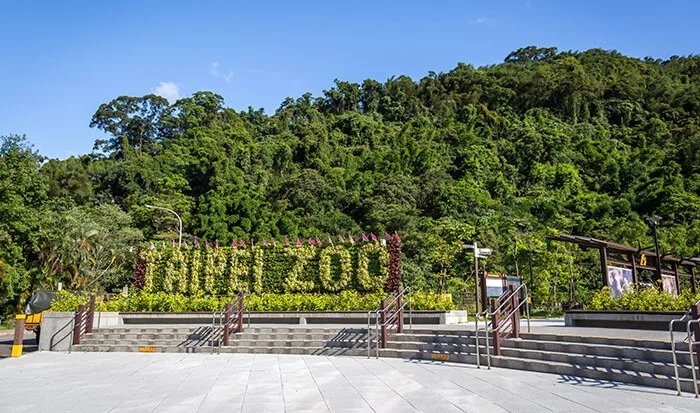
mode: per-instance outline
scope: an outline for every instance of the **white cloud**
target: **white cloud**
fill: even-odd
[[[220,67],[219,62],[213,62],[212,61],[211,66],[210,74],[216,77],[219,77],[223,79],[229,84],[233,77],[233,72],[230,68],[227,73],[227,74],[222,73],[219,69]]]
[[[180,92],[179,87],[176,83],[172,82],[161,82],[153,91],[154,94],[162,97],[168,100],[172,104],[176,102],[180,97]]]
[[[483,24],[488,22],[488,19],[484,17],[477,17],[476,19],[471,22],[471,24]]]

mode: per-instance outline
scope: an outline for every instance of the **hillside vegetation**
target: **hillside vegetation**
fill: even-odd
[[[338,80],[318,98],[309,94],[285,100],[273,115],[252,109],[240,112],[226,107],[222,98],[211,92],[198,92],[171,105],[161,96],[119,97],[98,107],[89,125],[107,133],[105,140],[96,142],[94,153],[62,160],[44,160],[19,136],[4,137],[0,155],[0,304],[7,314],[29,289],[61,282],[72,287],[109,290],[128,283],[134,260],[127,247],[148,240],[176,240],[177,222],[171,214],[144,208],[146,204],[167,206],[181,213],[186,234],[230,245],[232,239],[291,239],[342,234],[398,232],[403,240],[403,273],[405,281],[421,289],[460,293],[473,280],[469,261],[460,245],[473,239],[497,252],[485,262],[487,272],[521,273],[529,282],[528,249],[533,251],[535,303],[545,306],[571,301],[586,301],[601,285],[597,255],[556,243],[547,248],[543,238],[548,232],[586,235],[644,247],[652,244],[645,217],[653,212],[661,216],[661,247],[686,256],[700,256],[700,56],[642,60],[599,49],[573,53],[530,47],[510,53],[502,64],[478,68],[462,63],[447,73],[432,73],[417,81],[401,75],[383,82],[367,79],[360,84]]]

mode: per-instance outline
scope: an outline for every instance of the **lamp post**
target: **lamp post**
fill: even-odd
[[[661,264],[661,258],[658,240],[657,226],[658,226],[661,219],[662,218],[656,215],[657,214],[653,214],[647,218],[653,227],[653,232],[655,244],[656,261],[656,265],[659,279],[662,279]]]
[[[182,221],[180,217],[176,212],[172,210],[167,208],[149,205],[145,205],[145,207],[152,209],[158,209],[167,211],[173,213],[177,218],[179,222],[179,237],[178,248],[182,247],[181,246],[182,240]]]
[[[532,252],[532,243],[529,239],[527,242],[529,255],[529,263],[530,283],[530,288],[534,288],[533,273],[532,267],[533,269]]]

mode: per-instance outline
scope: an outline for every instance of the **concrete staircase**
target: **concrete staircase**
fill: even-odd
[[[501,344],[502,355],[491,359],[491,366],[559,374],[566,381],[582,378],[629,383],[675,389],[673,361],[670,342],[659,341],[549,334],[522,333],[520,339],[507,339]],[[367,333],[365,328],[293,327],[274,326],[246,328],[244,333],[231,334],[229,346],[219,347],[220,330],[215,330],[213,336],[211,327],[127,326],[118,328],[101,328],[85,335],[80,344],[73,346],[73,351],[136,352],[146,350],[157,352],[196,353],[223,353],[341,355],[365,356],[367,352]],[[447,361],[476,364],[475,332],[471,331],[434,329],[407,329],[404,334],[392,334],[386,348],[380,350],[380,357]],[[678,343],[679,373],[682,379],[681,387],[683,391],[693,392],[687,344]],[[480,336],[480,359],[483,369],[487,365],[485,339]],[[374,333],[371,354],[375,354]]]
[[[614,381],[675,389],[674,370],[670,342],[566,335],[521,333],[521,339],[506,339],[501,346],[502,356],[492,357],[491,366],[558,374],[569,380],[581,377],[604,381]],[[440,360],[476,364],[476,352],[474,331],[407,330],[404,334],[392,334],[387,348],[380,351],[381,356],[431,360]],[[682,391],[692,392],[692,373],[686,344],[677,342],[679,367]],[[480,362],[486,367],[485,342],[483,334],[480,338]]]
[[[254,353],[334,355],[359,355],[366,354],[366,329],[346,328],[264,327],[248,328],[242,333],[231,334],[228,346],[219,347],[220,329],[215,329],[212,335],[212,327],[144,327],[101,328],[85,335],[81,340],[81,344],[73,346],[73,351],[110,352],[134,352],[143,351],[145,347],[154,352],[189,353]]]

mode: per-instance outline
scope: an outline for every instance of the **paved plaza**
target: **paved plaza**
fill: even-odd
[[[26,355],[20,358],[0,360],[0,411],[9,412],[294,412],[470,412],[700,412],[700,401],[687,394],[679,397],[672,391],[617,383],[603,382],[546,374],[504,369],[480,370],[471,365],[357,357],[223,354],[71,353],[40,352]]]

